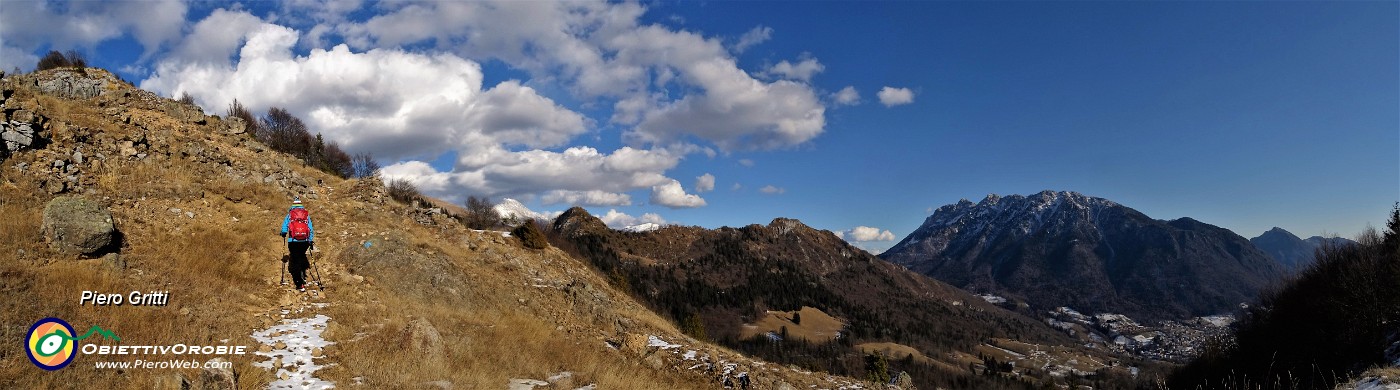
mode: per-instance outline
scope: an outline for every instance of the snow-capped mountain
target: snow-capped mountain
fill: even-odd
[[[617,229],[622,231],[629,232],[647,232],[657,230],[661,228],[661,225],[656,223],[649,223],[627,226]]]
[[[1255,297],[1259,289],[1283,276],[1283,268],[1243,238],[1228,230],[1187,218],[1168,221],[1155,220],[1133,209],[1108,200],[1070,192],[1046,191],[1028,196],[989,196],[977,203],[965,200],[938,208],[923,225],[880,257],[972,291],[991,293],[1045,308],[1069,306],[1097,312],[1123,313],[1147,320],[1184,318],[1228,312]]]
[[[493,210],[504,220],[512,225],[527,220],[537,219],[544,220],[550,220],[562,213],[556,212],[544,213],[533,211],[517,200],[509,198],[505,198],[498,204],[493,206]]]

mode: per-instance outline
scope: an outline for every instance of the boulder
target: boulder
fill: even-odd
[[[151,388],[157,390],[189,390],[191,387],[191,383],[179,372],[160,376],[156,378]]]
[[[237,389],[236,382],[236,374],[232,368],[223,368],[222,365],[227,364],[227,360],[223,358],[214,358],[209,360],[200,375],[200,388],[206,390],[232,390]],[[210,368],[212,367],[221,367],[219,368]]]
[[[247,132],[247,125],[242,118],[229,116],[228,118],[224,118],[222,123],[225,125],[225,134],[232,135],[240,135]]]
[[[417,356],[427,357],[435,359],[440,358],[443,352],[443,342],[440,334],[430,322],[423,318],[419,318],[410,322],[402,332],[401,343],[401,347],[411,352]]]
[[[103,206],[91,200],[74,196],[58,197],[48,203],[43,212],[42,231],[51,248],[65,254],[82,255],[96,254],[113,242],[116,232],[110,212]]]

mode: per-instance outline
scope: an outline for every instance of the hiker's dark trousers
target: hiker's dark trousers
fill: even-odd
[[[294,283],[297,288],[302,288],[305,284],[305,271],[309,268],[309,264],[306,253],[310,244],[309,242],[288,242],[288,248],[290,255],[290,260],[288,263],[288,271],[292,276]]]

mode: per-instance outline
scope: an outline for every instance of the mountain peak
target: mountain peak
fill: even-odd
[[[600,231],[609,229],[603,221],[597,217],[592,215],[585,209],[581,207],[575,206],[565,211],[556,218],[553,224],[553,229],[573,235]]]
[[[991,195],[975,205],[966,202],[940,207],[924,224],[880,257],[964,288],[1023,299],[1035,305],[1047,307],[1068,306],[1090,310],[1101,310],[1159,319],[1224,312],[1251,298],[1258,288],[1282,273],[1280,267],[1235,233],[1187,217],[1163,222],[1114,202],[1069,191],[1044,191],[1031,195]]]

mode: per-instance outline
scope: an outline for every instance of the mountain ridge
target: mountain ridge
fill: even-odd
[[[859,372],[862,353],[855,345],[899,345],[900,350],[920,352],[928,368],[909,361],[896,366],[913,374],[918,387],[966,387],[969,379],[974,387],[999,386],[966,376],[966,366],[983,364],[977,354],[995,350],[993,340],[1021,340],[1007,345],[1038,345],[1067,354],[1083,353],[1097,361],[1108,359],[1041,321],[1003,308],[957,288],[883,260],[852,245],[831,232],[813,228],[795,219],[776,217],[768,223],[711,229],[689,226],[666,226],[654,231],[637,233],[612,230],[582,208],[574,207],[565,212],[551,224],[551,242],[580,256],[659,313],[669,313],[678,323],[694,317],[704,325],[705,335],[727,346],[783,362],[782,356],[813,356],[805,366],[835,373]],[[774,311],[787,312],[808,307],[847,321],[845,331],[831,343],[792,345],[782,343],[780,334],[766,339],[744,339],[740,325],[757,322]],[[1046,367],[1064,367],[1069,360],[1088,361],[1088,357],[1053,361],[1021,362],[1015,372],[1028,378],[1050,378]],[[1105,367],[1075,367],[1082,372],[1122,369]]]
[[[1315,236],[1303,239],[1286,230],[1279,227],[1275,227],[1250,240],[1251,243],[1273,259],[1286,267],[1291,272],[1295,272],[1314,263],[1316,251],[1323,246],[1350,245],[1356,242],[1340,237],[1330,237]]]
[[[989,292],[1016,298],[1045,309],[1067,305],[1082,310],[1120,313],[1151,320],[1176,319],[1230,312],[1239,304],[1249,302],[1259,289],[1281,278],[1282,268],[1244,239],[1231,231],[1187,217],[1167,221],[1154,219],[1113,201],[1067,191],[1044,191],[1031,195],[989,196],[976,203],[965,200],[938,208],[925,222],[880,257],[975,292]]]

